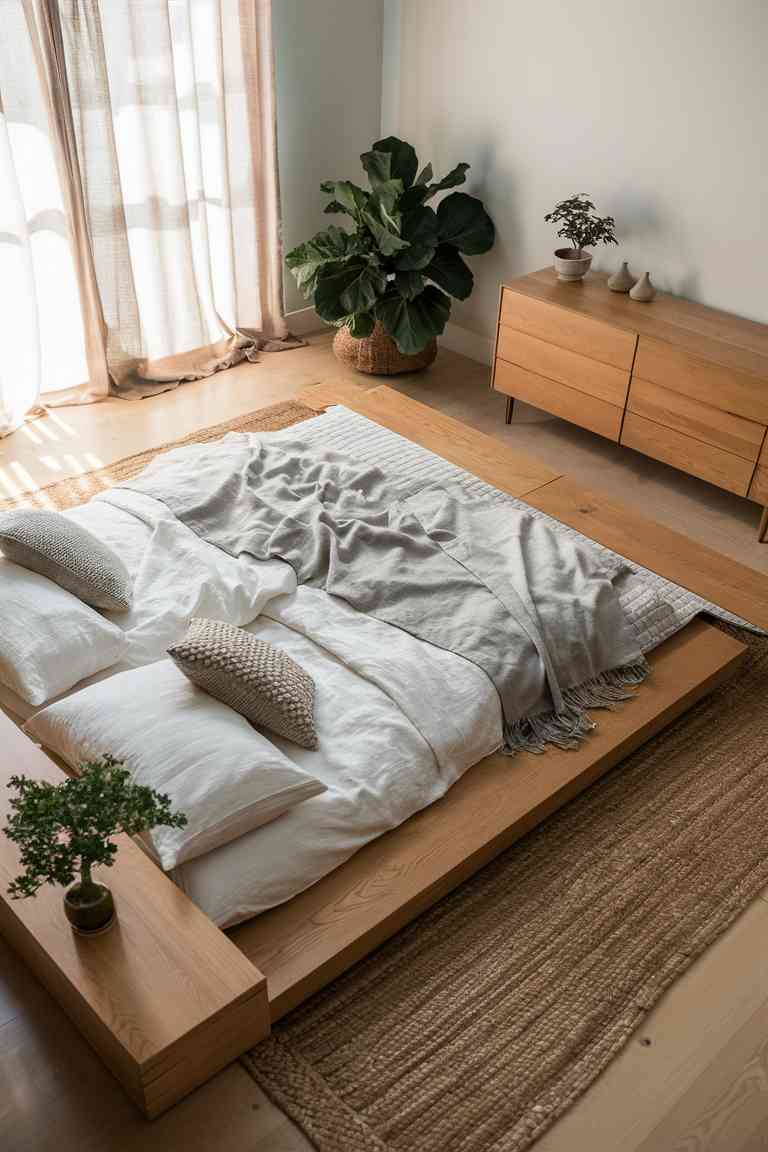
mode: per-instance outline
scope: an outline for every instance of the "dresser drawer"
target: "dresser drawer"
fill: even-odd
[[[592,359],[508,327],[500,326],[497,353],[502,359],[597,398],[620,407],[625,405],[629,382],[629,373],[600,361]]]
[[[629,394],[628,411],[685,434],[691,437],[734,454],[754,463],[758,457],[765,433],[764,425],[735,416],[720,409],[645,380],[633,377]]]
[[[631,369],[637,339],[634,333],[556,305],[527,296],[505,287],[502,296],[500,323],[546,342],[626,371]],[[573,288],[578,292],[578,285]]]
[[[723,366],[712,360],[701,359],[679,347],[640,335],[633,375],[695,399],[714,407],[763,424],[768,424],[768,383],[764,379]]]
[[[628,411],[625,417],[620,443],[739,495],[746,495],[755,465],[740,457]]]
[[[749,497],[757,502],[768,506],[768,468],[758,467],[755,473],[749,492]]]
[[[496,390],[519,399],[617,442],[621,425],[622,409],[613,405],[498,358],[495,363],[494,386]]]

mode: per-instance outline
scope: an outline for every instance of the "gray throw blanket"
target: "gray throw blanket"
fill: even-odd
[[[122,486],[160,500],[197,535],[235,557],[245,553],[259,560],[278,558],[292,565],[298,580],[340,597],[359,610],[472,661],[484,670],[498,691],[504,716],[505,750],[542,750],[546,742],[573,748],[594,725],[586,714],[590,707],[611,707],[647,674],[646,664],[626,623],[612,581],[617,575],[599,554],[550,529],[535,517],[484,501],[471,501],[458,491],[396,480],[359,461],[297,441],[234,433],[218,442],[187,446],[157,457],[140,476]]]

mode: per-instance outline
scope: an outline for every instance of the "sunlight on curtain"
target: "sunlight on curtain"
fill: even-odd
[[[40,69],[40,48],[37,26],[24,0],[0,0],[0,283],[2,290],[0,309],[0,436],[13,430],[35,406],[41,392],[76,387],[89,380],[77,277],[72,243]]]
[[[263,350],[278,350],[298,344],[287,332],[283,311],[270,0],[0,0],[0,347],[0,436],[18,426],[44,393],[46,406],[104,399],[110,389],[125,397],[142,397],[212,373]]]
[[[122,395],[144,395],[234,364],[262,347],[289,347],[283,316],[271,64],[270,4],[263,0],[146,0],[140,3],[103,0],[60,0],[62,35],[94,265],[106,323],[110,373]]]

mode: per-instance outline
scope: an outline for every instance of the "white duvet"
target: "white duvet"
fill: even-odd
[[[360,614],[322,591],[296,585],[292,569],[281,561],[235,560],[197,537],[156,501],[132,492],[117,490],[67,514],[103,539],[122,557],[134,580],[134,606],[128,614],[106,614],[127,633],[123,659],[97,678],[163,658],[167,648],[181,638],[191,615],[223,619],[244,627],[286,650],[316,681],[316,723],[320,747],[312,752],[275,737],[273,742],[290,758],[326,784],[328,791],[301,804],[272,823],[177,868],[173,877],[215,922],[226,927],[294,896],[328,873],[367,843],[440,797],[467,768],[500,746],[501,716],[497,693],[484,673],[467,661]],[[34,710],[6,691],[2,702],[25,718]]]

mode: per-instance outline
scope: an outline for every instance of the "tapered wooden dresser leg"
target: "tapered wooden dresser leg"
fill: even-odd
[[[768,506],[763,508],[763,510],[758,535],[758,542],[766,542],[766,538],[768,537]]]
[[[508,395],[506,401],[505,422],[508,426],[511,422],[514,408],[514,397]]]

